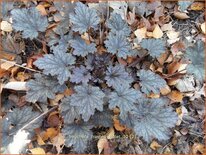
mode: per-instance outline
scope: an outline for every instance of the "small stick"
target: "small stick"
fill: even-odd
[[[30,68],[26,67],[23,66],[10,61],[4,59],[0,59],[1,61],[9,63],[22,68],[35,72],[41,73],[41,72]]]
[[[54,107],[46,111],[37,117],[35,118],[27,124],[25,125],[20,129],[18,130],[23,130],[24,129],[33,123],[37,120],[45,115],[50,112],[57,108],[59,106],[54,106]]]

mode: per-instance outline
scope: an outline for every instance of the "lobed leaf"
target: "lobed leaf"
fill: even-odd
[[[70,14],[70,20],[73,25],[72,28],[76,33],[77,31],[82,34],[91,28],[92,28],[96,29],[98,24],[99,24],[100,20],[100,19],[97,14],[96,10],[88,8],[86,5],[80,2],[77,2],[76,5],[75,10],[75,14]]]
[[[155,93],[153,94],[158,94],[160,93],[160,89],[166,86],[167,84],[165,80],[161,78],[158,74],[156,74],[149,70],[140,70],[138,74],[137,72],[137,76],[139,76],[140,80],[140,84],[142,92],[147,93],[145,94]]]
[[[28,90],[26,95],[26,99],[29,103],[30,102],[34,103],[38,101],[42,102],[46,102],[47,100],[47,98],[54,99],[55,99],[55,93],[59,92],[63,92],[66,88],[66,86],[64,85],[60,85],[56,79],[49,76],[47,76],[39,74],[35,74],[34,76],[35,78],[34,80],[30,80],[26,83],[26,87]]]
[[[131,76],[129,76],[129,75],[125,70],[124,66],[122,65],[115,65],[117,66],[112,67],[114,66],[110,66],[107,68],[105,80],[107,81],[107,85],[110,86],[114,87],[118,85],[127,85],[129,86],[132,82],[133,80]]]
[[[77,124],[73,123],[73,124],[66,125],[62,130],[62,132],[65,137],[65,145],[69,147],[72,146],[73,146],[74,150],[78,153],[83,153],[87,146],[88,141],[92,139],[92,135],[93,135],[91,130],[89,130],[93,127],[84,123]]]
[[[125,36],[126,35],[124,35],[120,33],[119,33],[115,35],[111,33],[110,33],[108,37],[108,38],[109,39],[104,42],[107,49],[109,53],[116,54],[118,57],[126,59],[128,55],[129,57],[131,54],[130,52],[131,48],[130,44],[127,40]]]
[[[71,41],[71,47],[74,48],[73,54],[75,55],[84,57],[90,53],[94,53],[96,51],[96,47],[95,47],[96,45],[94,43],[88,44],[82,39],[79,37],[77,38],[76,39]]]
[[[56,75],[58,80],[60,84],[62,84],[66,81],[68,80],[68,79],[71,75],[69,68],[69,66],[74,64],[76,59],[69,53],[67,53],[63,50],[58,48],[54,51],[54,54],[45,54],[44,57],[40,58],[34,62],[34,66],[35,64],[39,69],[43,69],[44,74],[49,75],[49,74],[53,76]]]
[[[107,25],[111,30],[112,33],[116,34],[121,33],[126,36],[129,36],[131,31],[128,25],[125,20],[122,19],[120,14],[114,13],[112,13],[110,19],[108,21]]]
[[[74,88],[76,92],[76,93],[71,95],[71,105],[76,106],[77,106],[78,109],[80,114],[82,114],[82,119],[83,117],[84,121],[88,121],[90,117],[90,116],[94,114],[95,110],[96,109],[100,111],[104,110],[103,109],[103,99],[105,95],[104,94],[99,88],[100,87],[96,87],[89,85],[81,85],[79,86],[75,86]]]
[[[38,32],[44,32],[46,29],[48,25],[47,17],[43,16],[42,17],[40,13],[36,8],[32,7],[32,8],[25,9],[27,8],[19,9],[13,9],[11,12],[13,23],[13,28],[18,31],[22,31],[23,33],[23,38],[28,38],[32,39],[37,38],[38,34]]]
[[[89,72],[84,66],[81,66],[73,69],[73,74],[71,76],[70,81],[74,83],[80,83],[82,82],[83,84],[87,84],[91,78],[92,78],[90,73]]]
[[[110,93],[109,98],[109,108],[112,109],[116,107],[118,107],[120,110],[120,117],[123,118],[126,116],[127,112],[128,112],[135,108],[135,103],[137,102],[138,98],[142,97],[142,93],[137,90],[134,89],[124,85],[118,85],[115,87],[115,91]]]
[[[151,38],[153,39],[143,39],[141,43],[140,44],[142,48],[147,49],[150,55],[155,58],[155,57],[159,57],[162,53],[164,53],[166,49],[165,48],[164,42],[160,39],[155,39]]]
[[[78,108],[75,106],[73,106],[69,103],[71,103],[70,97],[65,97],[65,98],[61,100],[60,109],[62,115],[64,119],[64,123],[69,124],[74,122],[74,120],[80,118],[80,116]]]
[[[204,66],[205,54],[204,42],[200,41],[197,41],[195,45],[193,46],[195,47],[189,47],[186,49],[186,53],[185,57],[193,62],[187,66],[187,72],[194,75],[197,79],[201,81],[201,82],[204,81],[205,77],[205,70]]]
[[[133,127],[136,134],[141,137],[147,142],[150,142],[155,138],[159,140],[167,140],[171,134],[170,130],[168,129],[174,127],[176,123],[178,118],[176,113],[174,112],[172,108],[166,105],[166,103],[168,103],[166,99],[151,99],[145,98],[143,102],[141,102],[131,111],[131,115],[133,122]]]

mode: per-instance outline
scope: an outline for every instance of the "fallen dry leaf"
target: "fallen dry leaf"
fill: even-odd
[[[57,150],[57,154],[61,153],[62,147],[60,146],[64,145],[65,141],[64,137],[62,133],[59,133],[59,134],[51,139],[51,141],[53,145],[54,146],[55,146]]]
[[[43,5],[39,4],[40,5],[36,6],[36,9],[42,14],[40,15],[46,16],[47,14],[45,7]]]
[[[114,123],[114,126],[117,131],[123,131],[127,128],[125,126],[120,124],[120,121],[116,118],[118,117],[114,117],[113,119]]]
[[[178,41],[179,41],[180,37],[179,39],[179,32],[177,32],[173,30],[169,31],[166,32],[166,33],[169,39],[166,41],[170,44],[172,44]]]
[[[147,95],[147,97],[152,98],[159,98],[160,96],[160,94],[149,93],[151,94]]]
[[[1,27],[1,30],[6,32],[10,32],[14,29],[12,29],[12,26],[9,22],[5,21],[3,21],[0,23]]]
[[[101,154],[101,153],[105,148],[106,147],[108,146],[108,141],[106,137],[107,136],[102,136],[99,140],[98,139],[97,146],[99,154]]]
[[[192,153],[195,154],[201,153],[202,154],[206,153],[205,150],[205,146],[203,144],[199,143],[194,143],[192,147]]]
[[[10,89],[19,91],[20,90],[24,91],[27,90],[26,87],[26,82],[9,82],[2,87],[5,89]]]
[[[174,15],[176,18],[184,20],[185,19],[189,19],[190,18],[186,13],[177,11],[173,13],[175,14]]]
[[[162,31],[170,31],[174,30],[172,26],[172,22],[171,22],[167,24],[164,24],[161,28]]]
[[[164,95],[168,95],[171,91],[171,89],[170,88],[167,84],[166,87],[160,89],[161,94]]]
[[[39,147],[31,149],[30,148],[31,153],[35,155],[38,154],[46,154],[44,150],[45,149],[43,149]]]
[[[190,7],[190,9],[194,11],[198,11],[203,10],[205,6],[204,2],[194,2]]]
[[[45,143],[40,135],[37,135],[37,141],[38,145],[43,146],[41,145],[45,145]]]
[[[147,28],[146,27],[142,27],[144,28],[137,29],[134,33],[139,43],[141,42],[143,38],[146,38]]]
[[[60,131],[54,128],[47,128],[49,129],[45,129],[47,130],[41,134],[42,140],[45,141],[49,139],[50,138],[51,139],[58,135],[59,132]]]
[[[115,137],[115,132],[113,127],[111,127],[107,132],[106,136],[108,140],[109,139],[114,139]]]
[[[153,32],[153,37],[157,39],[161,38],[163,35],[163,33],[158,24],[157,24],[154,29]]]
[[[206,33],[205,22],[201,24],[201,29],[204,34]]]
[[[151,145],[150,143],[150,148],[154,150],[158,150],[157,149],[162,147],[162,145],[161,145],[156,141],[152,141]]]
[[[179,54],[177,53],[185,50],[185,45],[182,41],[178,41],[174,43],[171,47],[171,51],[174,56],[177,54]]]
[[[0,68],[6,70],[7,70],[14,66],[16,63],[15,61],[11,61],[1,62],[0,60]]]
[[[58,105],[58,103],[64,96],[64,94],[57,94],[55,97],[55,99],[50,99],[50,104],[51,106]]]
[[[167,97],[171,99],[173,102],[181,102],[183,98],[183,94],[181,92],[174,90],[172,91],[170,91],[172,92],[168,94]]]

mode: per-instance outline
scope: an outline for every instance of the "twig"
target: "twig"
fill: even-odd
[[[36,121],[40,118],[47,114],[48,113],[52,111],[58,107],[58,105],[52,108],[47,111],[46,111],[37,117],[35,118],[27,124],[25,125],[21,128],[18,130],[23,130],[24,129],[35,122]]]
[[[41,72],[27,67],[25,67],[22,65],[17,64],[13,62],[3,59],[0,59],[1,61],[9,63],[22,68],[35,72],[41,73]]]

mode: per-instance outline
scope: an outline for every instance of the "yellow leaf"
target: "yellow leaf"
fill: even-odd
[[[106,145],[107,145],[108,141],[106,137],[107,136],[103,136],[98,140],[97,145],[99,154],[102,152]]]
[[[43,149],[39,147],[37,148],[30,149],[31,153],[34,154],[46,154],[44,150],[45,149]]]
[[[158,24],[157,24],[154,29],[153,32],[153,37],[157,39],[161,38],[163,35],[163,33]]]
[[[159,142],[153,141],[152,142],[150,145],[150,148],[154,150],[158,150],[156,149],[163,147],[159,144],[157,143]]]

